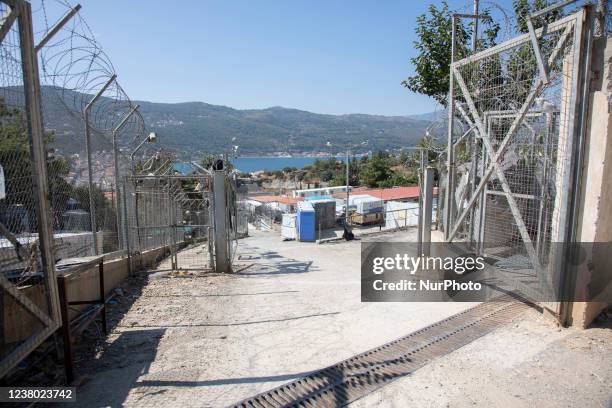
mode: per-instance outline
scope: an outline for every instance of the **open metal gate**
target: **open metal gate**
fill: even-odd
[[[212,269],[213,250],[212,241],[212,202],[211,177],[207,175],[138,175],[126,177],[126,213],[129,249],[130,253],[154,250],[161,250],[170,254],[160,265],[158,269],[177,270],[205,270]]]
[[[523,293],[540,301],[559,314],[559,303],[554,301],[554,294],[561,290],[563,265],[560,243],[566,242],[571,219],[570,207],[575,177],[576,152],[582,132],[581,105],[580,95],[584,81],[583,77],[586,48],[583,42],[589,34],[586,19],[589,10],[585,8],[535,30],[530,16],[526,19],[530,32],[452,63],[449,108],[449,134],[446,169],[447,173],[443,205],[445,241],[466,241],[476,253],[490,257],[499,271],[506,273]]]

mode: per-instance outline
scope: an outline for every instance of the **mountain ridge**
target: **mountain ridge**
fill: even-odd
[[[209,153],[216,154],[229,151],[232,145],[239,145],[241,155],[269,155],[281,153],[302,154],[324,152],[335,153],[345,150],[349,145],[358,144],[365,140],[369,140],[368,150],[396,149],[415,145],[421,138],[430,121],[416,119],[406,116],[390,116],[355,113],[336,115],[315,113],[294,108],[276,106],[260,109],[240,109],[198,101],[169,103],[142,101],[132,101],[140,105],[139,111],[150,129],[158,134],[158,146],[175,151],[181,158],[192,160]],[[83,122],[76,116],[70,119],[65,108],[58,102],[53,90],[43,89],[43,106],[46,128],[56,133],[55,146],[58,150],[68,153],[79,153],[80,143],[71,143],[83,133]],[[331,149],[326,145],[331,142]]]

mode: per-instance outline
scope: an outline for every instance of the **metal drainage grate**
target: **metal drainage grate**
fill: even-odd
[[[360,398],[398,378],[411,373],[435,359],[449,353],[510,322],[522,312],[530,307],[526,304],[508,297],[507,299],[482,304],[450,317],[391,342],[350,358],[334,365],[315,372],[307,376],[236,403],[232,406],[238,408],[291,407],[337,407],[346,405]]]

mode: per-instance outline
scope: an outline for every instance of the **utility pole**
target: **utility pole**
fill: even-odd
[[[365,146],[369,144],[369,139],[358,144],[355,144],[351,146],[347,147],[346,154],[346,192],[345,215],[345,221],[348,221],[348,213],[349,205],[350,191],[349,193],[350,187],[349,181],[350,175],[350,153],[351,147]],[[332,146],[331,145],[328,141],[328,146]]]

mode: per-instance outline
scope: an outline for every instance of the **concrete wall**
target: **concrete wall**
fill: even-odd
[[[94,267],[77,275],[75,278],[70,280],[68,284],[68,297],[69,301],[80,300],[91,300],[99,297],[98,268]],[[128,258],[126,257],[104,261],[105,293],[106,297],[129,276]],[[153,266],[154,264],[168,255],[169,251],[167,247],[162,247],[150,250],[131,256],[132,267],[132,271],[136,271],[142,268]],[[74,311],[70,313],[72,319],[78,312]]]
[[[3,303],[2,312],[3,330],[5,343],[9,344],[26,339],[40,326],[38,320],[27,311],[9,295],[5,294],[0,299]],[[67,292],[69,301],[86,300],[93,300],[99,298],[99,285],[98,268],[94,267],[78,274],[68,280]],[[127,256],[104,261],[105,295],[106,297],[129,276],[128,260]],[[169,254],[169,248],[161,247],[131,256],[132,271],[152,266]],[[41,284],[21,288],[22,292],[40,308],[46,311],[46,303],[43,285]],[[71,319],[79,313],[76,309],[81,310],[88,306],[71,306]],[[0,349],[4,348],[0,344]]]
[[[578,241],[608,243],[612,242],[612,70],[612,40],[604,39],[595,40],[593,52],[592,77],[586,141],[584,155],[583,177],[580,194],[581,199],[578,226]],[[606,250],[607,246],[594,247],[588,254],[589,260],[586,265],[577,271],[576,286],[576,295],[583,299],[588,296],[594,282],[611,281],[612,267],[612,251]],[[593,302],[575,302],[569,305],[568,323],[580,327],[587,327],[602,309],[612,304],[612,288],[608,283],[607,290],[598,293]]]

